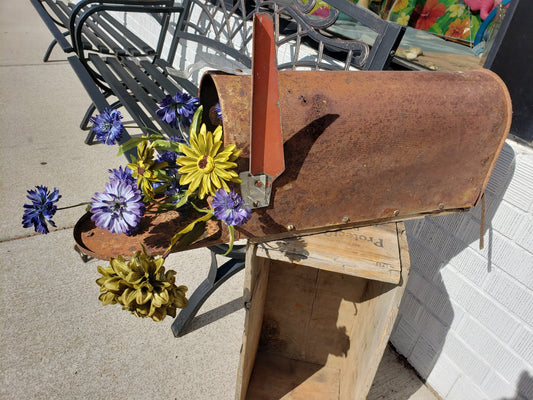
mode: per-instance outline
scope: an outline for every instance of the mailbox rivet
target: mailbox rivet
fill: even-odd
[[[444,204],[442,203],[440,203],[438,207],[439,207],[440,210],[443,210],[444,208]]]
[[[400,215],[399,214],[399,210],[394,210],[394,216]]]
[[[347,222],[349,221],[349,217],[345,216],[346,217],[343,217],[342,221],[346,223]]]
[[[288,225],[287,228],[290,232],[291,231],[295,229],[295,226],[291,224],[292,225]]]

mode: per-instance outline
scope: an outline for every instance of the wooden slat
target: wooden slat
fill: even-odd
[[[351,344],[346,356],[344,367],[341,372],[341,382],[340,399],[365,400],[370,389],[393,328],[398,312],[399,305],[407,282],[410,266],[408,247],[404,224],[398,222],[398,245],[400,249],[400,255],[402,266],[401,285],[395,285],[373,281],[367,286],[363,296],[363,301],[358,306],[357,319],[349,333]]]
[[[267,288],[269,272],[269,260],[259,258],[255,256],[255,246],[247,248],[245,264],[246,263],[243,299],[247,310],[245,318],[240,358],[240,366],[237,375],[236,393],[235,400],[244,400],[246,397],[247,390],[254,366],[260,337],[263,318],[264,305],[267,293]]]
[[[397,240],[396,223],[341,230],[262,243],[258,247],[257,256],[299,264],[340,273],[393,283],[398,283],[400,279],[400,261]]]

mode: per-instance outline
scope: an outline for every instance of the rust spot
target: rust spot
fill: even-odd
[[[313,107],[313,111],[317,117],[327,114],[328,106],[328,100],[325,96],[321,95],[317,95],[313,97],[312,105]]]

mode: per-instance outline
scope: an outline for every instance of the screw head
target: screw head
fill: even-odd
[[[287,230],[291,231],[295,229],[295,226],[291,224],[292,225],[289,225],[287,226]]]

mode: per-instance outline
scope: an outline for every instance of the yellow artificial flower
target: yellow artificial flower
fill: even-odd
[[[159,181],[158,171],[167,166],[167,162],[154,162],[154,150],[151,144],[149,146],[147,139],[137,145],[137,150],[138,158],[132,157],[132,163],[127,164],[127,167],[132,170],[132,177],[137,180],[137,188],[140,188],[144,195],[151,199],[154,199],[155,193],[151,182]]]
[[[205,124],[202,124],[198,134],[191,129],[190,138],[190,146],[183,144],[179,144],[180,151],[186,155],[179,157],[176,162],[181,167],[177,172],[181,174],[180,185],[188,185],[189,193],[193,192],[199,187],[199,192],[198,197],[202,199],[209,194],[213,195],[219,188],[223,188],[229,192],[228,181],[240,183],[241,181],[237,173],[232,169],[237,167],[236,161],[241,151],[236,149],[234,144],[228,145],[221,149],[222,145],[222,127],[218,126],[213,133],[207,130]]]
[[[165,272],[163,257],[154,258],[148,255],[144,246],[142,250],[135,252],[131,260],[127,261],[121,256],[110,259],[110,266],[103,268],[98,265],[98,271],[102,276],[96,281],[100,288],[101,294],[99,298],[103,305],[112,304],[120,304],[126,310],[139,317],[148,317],[156,321],[161,321],[168,315],[175,317],[177,308],[187,307],[188,301],[185,295],[188,287],[175,285],[175,271],[170,270]]]

